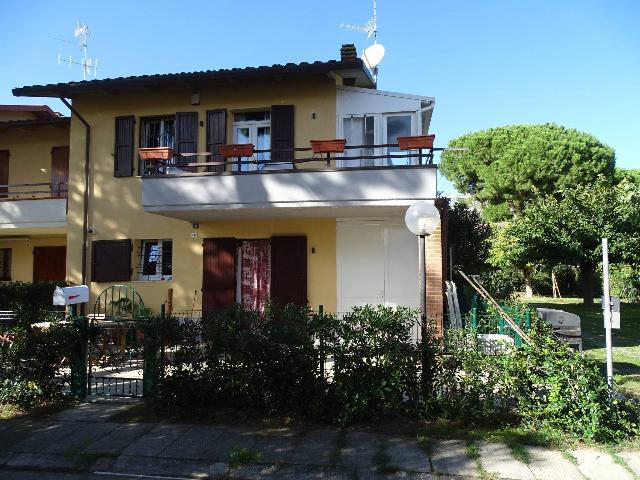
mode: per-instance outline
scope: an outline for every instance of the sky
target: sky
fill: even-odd
[[[579,0],[378,0],[378,40],[388,51],[380,67],[378,89],[433,96],[437,100],[430,131],[436,134],[436,146],[445,146],[449,140],[467,132],[510,124],[554,122],[590,133],[616,150],[617,166],[640,169],[640,2],[636,0],[597,1]],[[54,110],[68,113],[59,100],[12,97],[11,88],[18,86],[82,80],[80,66],[58,65],[58,56],[80,58],[78,47],[55,39],[73,40],[76,18],[90,27],[89,56],[98,59],[98,78],[337,59],[341,43],[355,43],[360,53],[370,42],[363,33],[337,28],[340,23],[364,24],[372,14],[372,0],[247,0],[241,1],[93,0],[0,0],[0,103],[48,103]],[[445,182],[440,188],[450,193],[451,186]]]

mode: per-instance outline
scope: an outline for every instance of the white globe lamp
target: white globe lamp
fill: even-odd
[[[405,223],[407,227],[414,235],[421,236],[427,236],[433,233],[440,223],[440,215],[438,210],[432,201],[418,201],[408,208],[405,215]]]

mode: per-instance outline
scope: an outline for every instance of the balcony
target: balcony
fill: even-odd
[[[67,183],[52,184],[48,183],[31,183],[29,184],[18,184],[0,185],[0,230],[13,233],[26,230],[48,233],[62,232],[66,227],[67,201]]]
[[[145,161],[142,182],[142,202],[145,212],[191,221],[234,219],[257,219],[299,217],[335,217],[396,216],[403,213],[407,206],[420,199],[430,199],[436,197],[436,167],[433,162],[434,149],[399,150],[397,144],[347,146],[343,153],[312,153],[312,148],[297,148],[293,150],[255,150],[251,156],[223,158],[216,154],[185,154],[165,160]],[[213,161],[190,162],[189,158],[208,157]]]

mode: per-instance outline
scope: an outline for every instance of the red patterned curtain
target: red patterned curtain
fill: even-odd
[[[263,312],[270,293],[271,267],[270,263],[271,253],[271,248],[269,240],[252,240],[250,241],[243,241],[240,248],[241,262],[241,302],[243,307]]]

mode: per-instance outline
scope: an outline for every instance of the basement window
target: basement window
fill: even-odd
[[[141,240],[139,248],[139,262],[138,279],[142,281],[151,281],[168,280],[172,279],[172,240]]]

